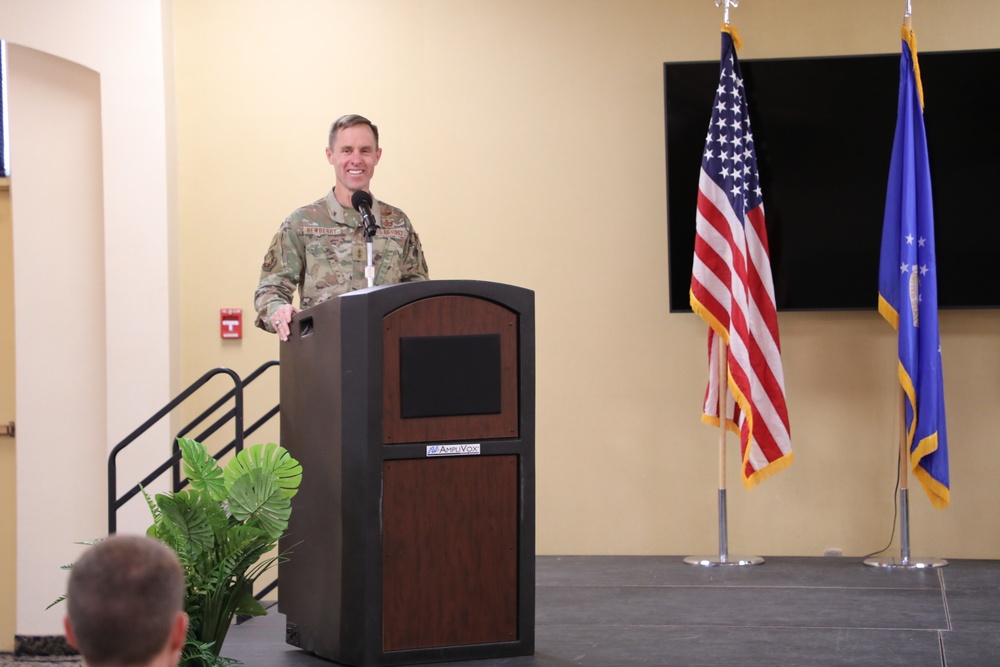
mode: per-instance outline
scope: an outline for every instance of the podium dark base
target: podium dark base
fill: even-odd
[[[362,660],[354,660],[337,655],[311,652],[320,658],[349,667],[369,667],[374,666],[385,667],[472,660],[484,660],[502,658],[513,658],[533,655],[533,649],[526,649],[519,643],[499,643],[462,646],[454,646],[420,649],[413,649],[383,652]],[[286,639],[286,643],[298,647],[296,643]]]
[[[518,568],[520,467],[517,455],[388,460],[383,464],[381,597],[374,585],[355,609],[345,609],[345,616],[364,619],[367,612],[381,609],[381,619],[369,618],[374,627],[381,626],[381,639],[366,646],[354,645],[347,636],[335,647],[327,641],[341,630],[297,612],[295,603],[278,605],[288,609],[288,642],[326,658],[348,665],[402,665],[453,660],[523,656],[533,653],[533,627],[522,633],[519,622]]]
[[[383,514],[383,648],[388,651],[517,641],[517,458],[513,456],[461,457],[438,460],[400,460],[385,463]]]
[[[356,645],[347,636],[334,646],[329,640],[341,630],[323,623],[320,617],[303,616],[295,599],[278,607],[288,610],[287,642],[331,660],[348,665],[404,665],[431,662],[531,655],[534,650],[534,631],[519,624],[518,533],[520,466],[516,455],[389,460],[383,463],[381,597],[373,585],[354,609],[345,608],[344,615],[381,627],[381,639],[374,637],[368,646]],[[351,618],[342,618],[342,625],[351,625]],[[287,573],[295,554],[284,567]],[[322,595],[317,587],[311,594]]]

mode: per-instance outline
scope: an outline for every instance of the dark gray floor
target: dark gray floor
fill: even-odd
[[[763,565],[715,567],[688,565],[679,557],[574,556],[537,558],[536,649],[534,656],[442,663],[472,667],[562,667],[572,665],[611,667],[634,666],[689,667],[730,665],[780,667],[833,666],[979,667],[1000,666],[1000,561],[951,560],[947,567],[928,570],[872,568],[852,558],[767,558]],[[284,617],[273,609],[269,616],[253,619],[231,629],[222,655],[239,659],[249,667],[323,666],[335,664],[284,644]]]

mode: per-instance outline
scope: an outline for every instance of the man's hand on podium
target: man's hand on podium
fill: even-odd
[[[287,341],[290,333],[290,323],[294,314],[300,311],[289,303],[280,307],[271,315],[271,326],[278,335],[281,341]]]

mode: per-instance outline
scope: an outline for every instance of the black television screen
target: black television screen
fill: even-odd
[[[900,54],[741,61],[762,187],[777,307],[781,310],[876,309],[878,296],[878,267],[886,189],[897,111]],[[939,308],[1000,308],[1000,282],[990,268],[1000,244],[1000,219],[992,197],[1000,180],[1000,135],[993,126],[1000,95],[991,78],[1000,68],[1000,50],[918,53],[925,98],[925,121],[933,192],[939,300]],[[719,61],[664,63],[667,162],[669,294],[671,312],[690,311],[689,292],[693,256],[698,177],[719,74]]]

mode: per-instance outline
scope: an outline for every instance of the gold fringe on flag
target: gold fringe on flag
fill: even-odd
[[[901,31],[901,37],[909,46],[913,63],[915,79],[917,85],[918,93],[921,104],[922,111],[924,107],[924,98],[920,71],[917,54],[917,43],[915,33],[909,25],[903,24]]]
[[[739,33],[736,27],[728,24],[723,23],[722,27],[722,31],[730,34],[732,38],[735,47],[737,51],[741,50],[742,46],[742,41],[740,37]]]

